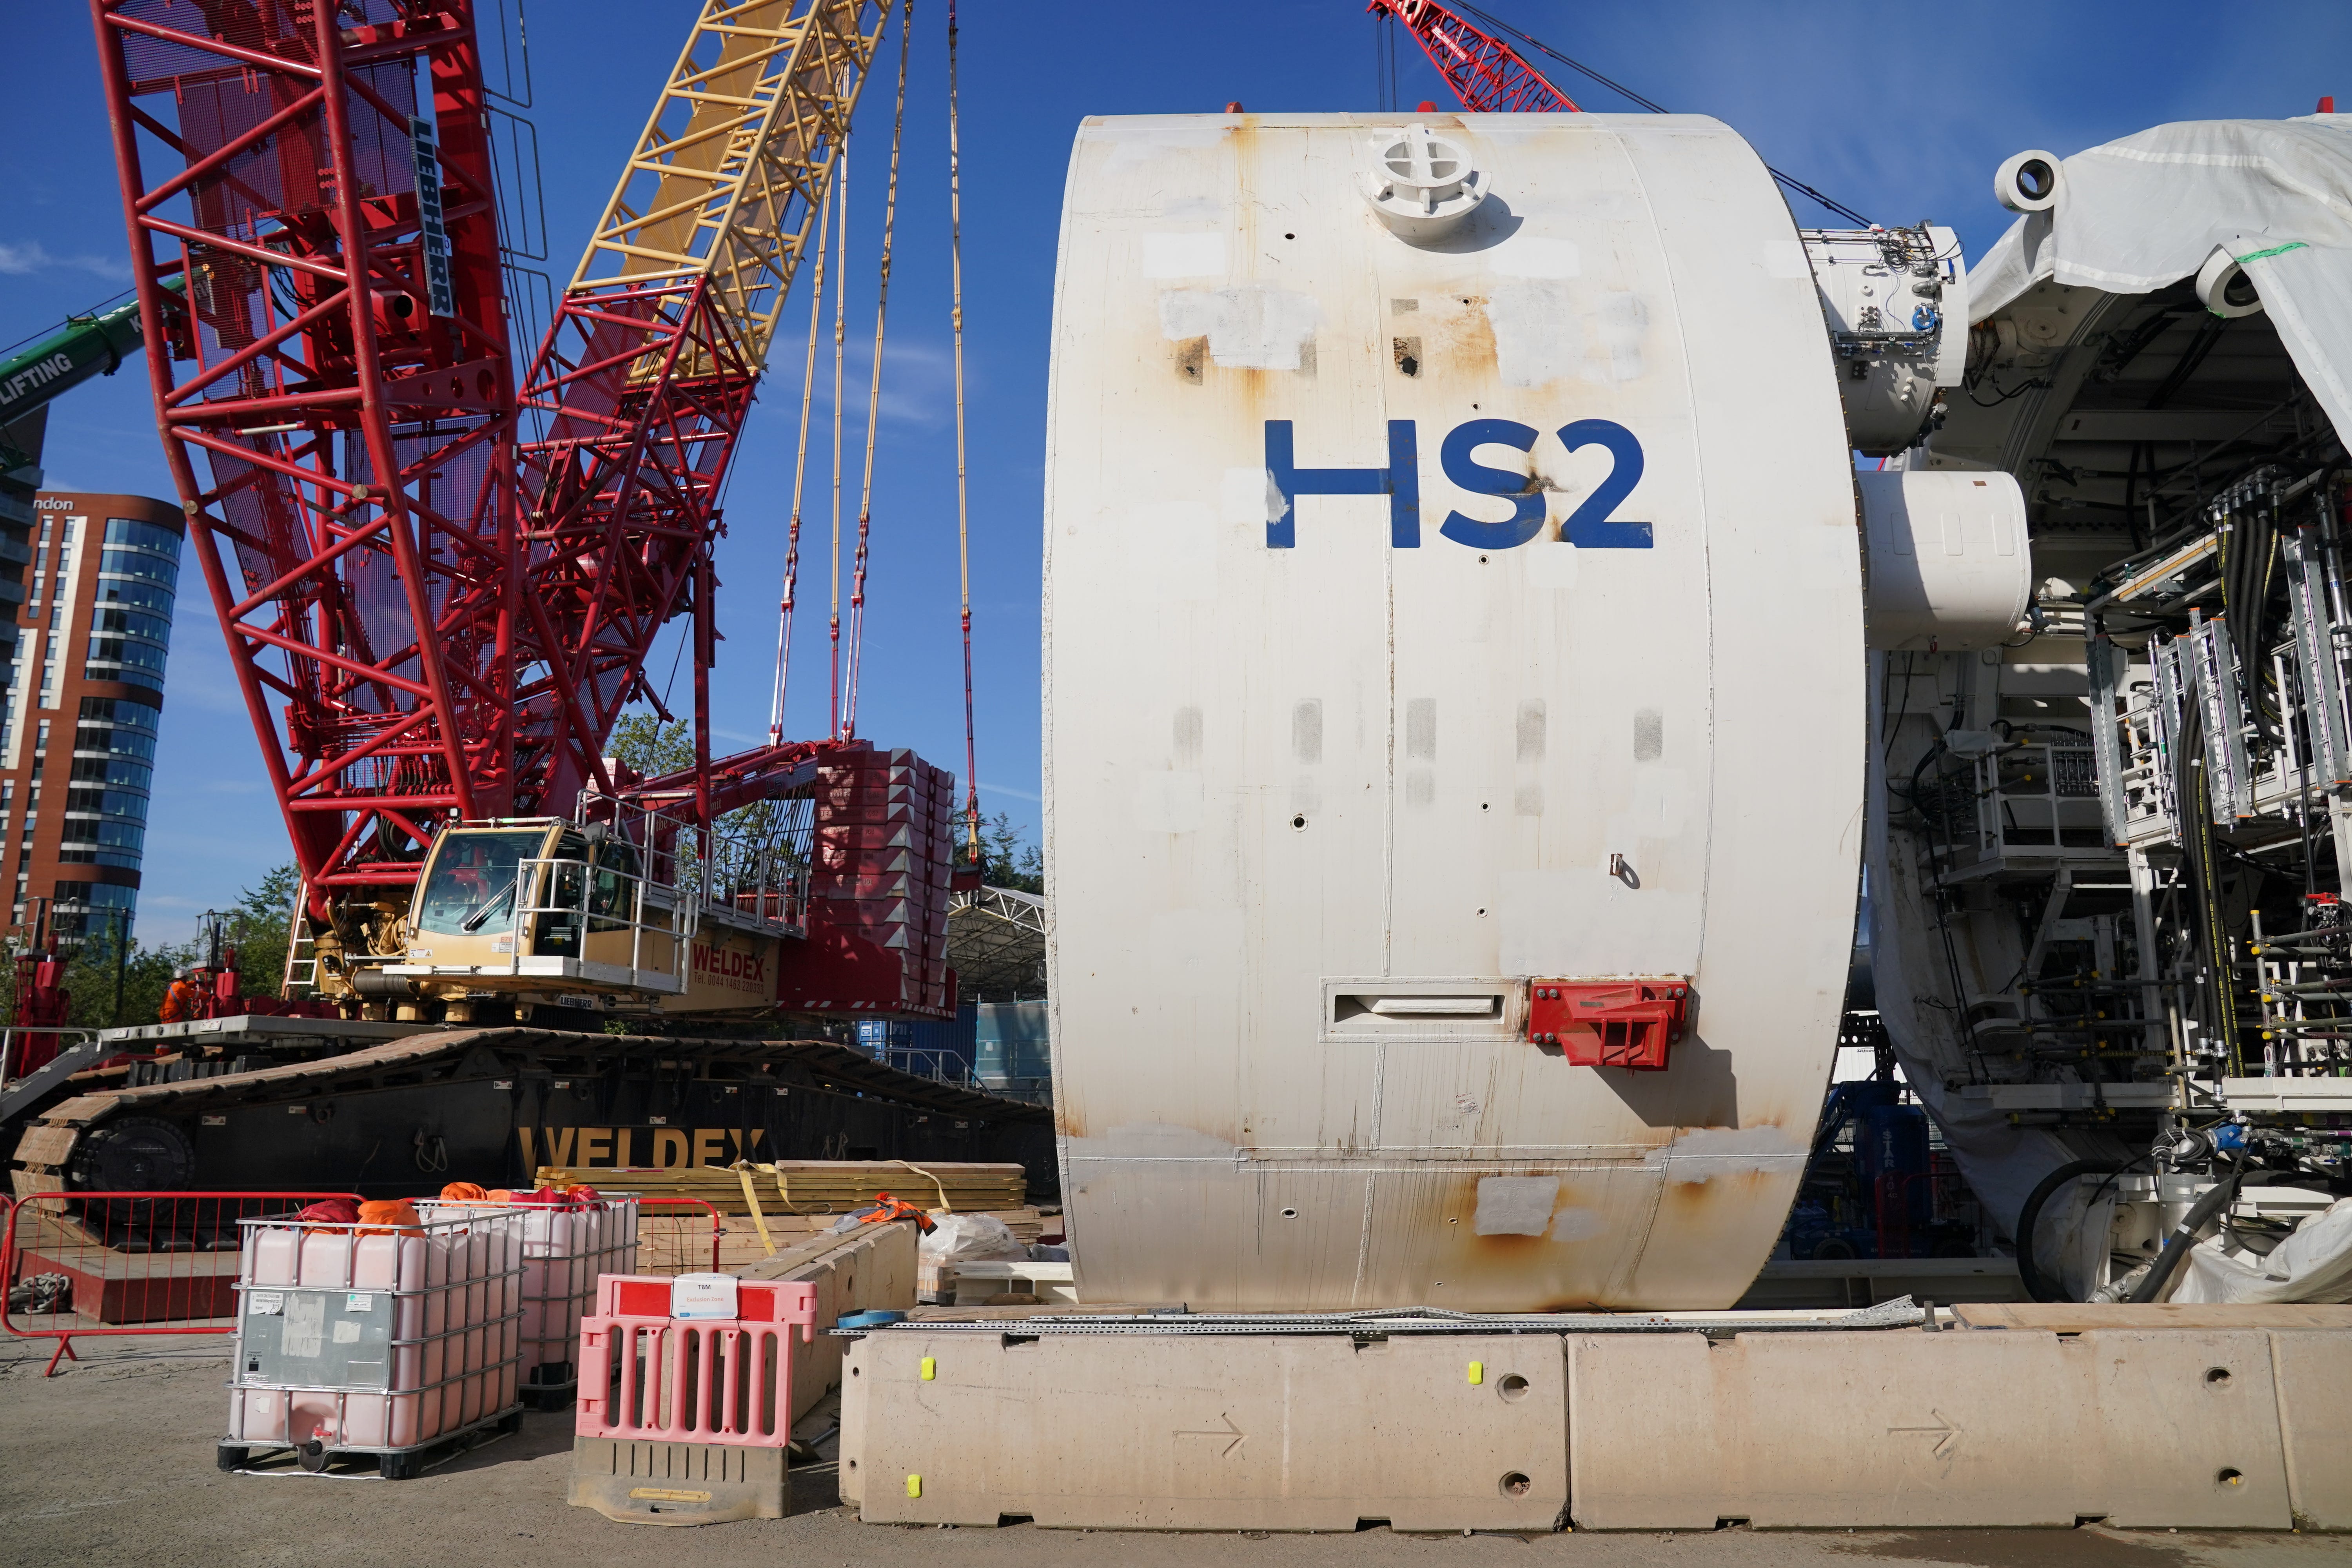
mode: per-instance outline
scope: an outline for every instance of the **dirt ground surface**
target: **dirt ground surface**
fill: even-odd
[[[0,1564],[128,1563],[370,1568],[373,1565],[555,1563],[579,1568],[789,1563],[800,1568],[1053,1568],[1060,1564],[1223,1563],[1228,1568],[1322,1568],[1326,1565],[1549,1568],[1855,1568],[1871,1563],[1963,1565],[1967,1568],[2263,1568],[2352,1562],[2352,1537],[2264,1533],[2131,1532],[2099,1530],[1856,1532],[1713,1532],[1423,1537],[1370,1529],[1349,1535],[1185,1535],[1003,1529],[913,1529],[861,1525],[835,1498],[830,1441],[794,1477],[796,1513],[790,1519],[671,1530],[614,1523],[562,1502],[571,1451],[571,1415],[527,1415],[522,1429],[409,1479],[225,1474],[215,1467],[215,1442],[226,1415],[227,1360],[221,1340],[142,1339],[82,1342],[83,1363],[44,1380],[48,1342],[0,1341]]]

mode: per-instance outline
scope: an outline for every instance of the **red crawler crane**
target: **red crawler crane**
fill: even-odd
[[[151,328],[148,363],[167,458],[302,870],[318,898],[396,880],[438,816],[503,816],[514,807],[512,679],[519,657],[513,463],[517,381],[508,342],[484,97],[468,5],[370,5],[357,26],[344,5],[99,0],[94,11],[142,317],[162,322],[164,279],[182,275],[195,336],[193,368],[178,376],[167,338]],[[152,183],[145,177],[142,138],[180,166]],[[419,102],[419,64],[433,85]]]
[[[1392,17],[1412,34],[1466,110],[1476,111],[1576,111],[1580,107],[1508,44],[1464,16],[1433,0],[1370,0],[1367,13]]]
[[[1668,112],[1662,105],[1569,58],[1530,36],[1469,5],[1453,8],[1437,0],[1370,0],[1366,13],[1398,21],[1411,33],[1466,110],[1474,112],[1560,112],[1582,110],[1520,52],[1519,43],[1559,60],[1651,112]],[[1869,217],[1776,168],[1768,171],[1784,187],[1863,228],[1874,227]]]
[[[727,803],[816,793],[812,954],[867,941],[905,951],[904,973],[869,996],[823,978],[780,982],[779,1005],[935,1013],[953,1006],[943,948],[947,827],[932,821],[933,770],[856,742],[821,742],[716,766],[731,785],[714,802],[706,739],[719,499],[765,355],[891,7],[883,0],[708,0],[526,376],[511,351],[475,0],[91,0],[159,421],[192,537],[293,844],[320,950],[397,963],[412,888],[438,828],[450,822],[571,815],[583,790],[626,797],[602,754],[624,704],[652,696],[644,665],[662,626],[692,615],[698,764],[688,781],[655,781],[707,831]],[[890,916],[872,825],[913,812],[915,900]],[[185,278],[194,363],[173,361],[161,291]]]

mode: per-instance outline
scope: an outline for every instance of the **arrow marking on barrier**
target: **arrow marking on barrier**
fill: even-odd
[[[1246,1440],[1246,1435],[1232,1423],[1229,1414],[1220,1412],[1220,1418],[1223,1429],[1179,1429],[1172,1434],[1177,1436],[1196,1436],[1230,1439],[1221,1451],[1220,1458],[1228,1457]]]
[[[1961,1429],[1953,1425],[1942,1412],[1931,1408],[1930,1414],[1937,1424],[1932,1426],[1897,1426],[1886,1428],[1888,1433],[1936,1433],[1940,1435],[1931,1450],[1932,1456],[1940,1459],[1949,1458],[1953,1448],[1962,1433]]]

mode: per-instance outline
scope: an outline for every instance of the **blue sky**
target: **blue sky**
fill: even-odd
[[[2322,92],[2352,99],[2352,5],[2287,1],[2223,10],[2173,3],[1905,6],[1653,1],[1641,6],[1487,0],[1487,8],[1675,110],[1715,114],[1747,134],[1768,161],[1883,221],[1948,221],[1978,256],[2008,223],[1989,195],[1991,170],[2005,154],[2032,145],[2067,153],[2169,120],[2307,114]],[[968,394],[982,805],[1034,831],[1038,786],[1038,542],[1048,324],[1063,171],[1076,122],[1087,114],[1216,111],[1230,99],[1261,111],[1376,109],[1376,26],[1355,0],[1200,0],[1188,7],[969,0],[961,6]],[[919,0],[886,384],[860,732],[962,772],[946,247],[943,0]],[[68,0],[15,5],[4,62],[15,146],[0,170],[0,344],[38,332],[122,288],[125,245],[86,13]],[[173,940],[288,853],[209,607],[191,569],[175,641],[142,901],[141,935]],[[698,5],[681,0],[540,0],[530,12],[536,123],[554,272],[566,274]],[[730,536],[721,547],[720,744],[751,744],[764,735],[799,395],[798,328],[779,342],[728,500]],[[45,465],[57,487],[172,495],[138,366],[54,406]],[[850,338],[867,335],[888,121],[887,80],[877,79],[856,137]],[[813,477],[788,733],[820,733],[825,721],[822,461]],[[1402,100],[1451,101],[1407,41]],[[852,451],[863,413],[863,352],[852,356]],[[1627,107],[1561,77],[1588,109]],[[806,320],[798,294],[784,321]]]

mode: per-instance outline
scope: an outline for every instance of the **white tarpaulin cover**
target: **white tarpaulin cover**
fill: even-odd
[[[2066,158],[2055,207],[2021,217],[1973,270],[1972,312],[1983,321],[2042,279],[2121,294],[2147,293],[2197,273],[2217,246],[2229,248],[2253,282],[2298,369],[2339,432],[2352,433],[2352,115],[2318,115],[2286,121],[2205,121],[2162,125]]]
[[[2352,1300],[2352,1199],[2344,1199],[2306,1218],[2266,1257],[2229,1250],[2219,1237],[2189,1249],[2166,1300],[2172,1302],[2332,1303]]]

